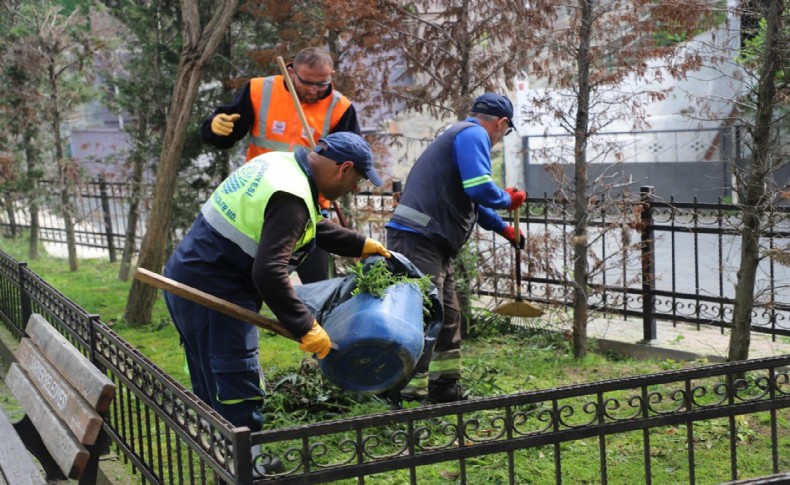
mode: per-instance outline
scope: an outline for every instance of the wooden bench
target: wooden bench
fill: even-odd
[[[115,385],[40,315],[35,314],[30,317],[26,330],[28,337],[22,340],[16,352],[16,361],[10,366],[5,382],[26,414],[18,423],[12,424],[4,413],[0,411],[0,483],[6,482],[12,485],[46,483],[30,454],[37,458],[48,480],[79,479],[79,484],[95,484],[97,480],[98,462],[101,449],[106,446],[105,434],[101,432],[105,415],[115,394]]]

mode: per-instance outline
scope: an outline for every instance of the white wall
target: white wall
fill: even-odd
[[[665,100],[644,103],[646,127],[641,130],[634,130],[633,115],[616,112],[617,106],[606,105],[606,109],[591,114],[599,120],[608,118],[610,122],[602,132],[611,134],[597,137],[588,147],[588,160],[593,161],[605,160],[609,162],[702,161],[720,157],[721,141],[717,130],[734,111],[735,105],[732,101],[745,89],[742,70],[733,60],[740,46],[740,20],[735,16],[711,31],[703,33],[679,47],[679,56],[689,51],[702,55],[706,64],[700,69],[689,73],[685,79],[674,80],[667,67],[658,60],[653,61],[647,71],[658,73],[647,81],[631,76],[618,86],[596,95],[603,98],[615,99],[625,93],[637,93],[653,90],[672,89]],[[559,126],[550,113],[536,114],[533,99],[548,96],[552,105],[564,107],[571,116],[575,108],[571,103],[573,96],[567,91],[536,88],[526,79],[517,79],[515,97],[516,118],[515,123],[520,136],[529,136],[530,164],[542,164],[557,160],[572,163],[573,138]],[[506,142],[507,185],[524,185],[522,139],[511,135]],[[539,123],[526,124],[525,117],[540,115]],[[617,144],[617,157],[610,151],[611,143]],[[678,130],[694,130],[709,129],[698,133],[684,133]],[[634,134],[638,131],[651,131],[652,133]]]

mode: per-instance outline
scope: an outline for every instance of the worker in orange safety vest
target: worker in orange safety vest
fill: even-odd
[[[273,151],[293,152],[299,147],[310,148],[309,135],[315,142],[329,134],[339,132],[352,132],[360,135],[360,128],[355,109],[350,100],[334,88],[331,78],[334,72],[334,65],[330,53],[323,49],[311,47],[299,51],[287,68],[310,130],[309,134],[305,133],[297,111],[282,75],[253,78],[239,91],[231,104],[218,106],[212,115],[205,119],[201,127],[201,137],[204,142],[220,149],[230,149],[242,138],[249,137],[249,143],[245,159],[247,161],[261,154]],[[304,284],[327,279],[331,272],[331,262],[329,254],[317,248],[296,271]],[[329,201],[320,196],[319,203],[325,216],[328,216]]]

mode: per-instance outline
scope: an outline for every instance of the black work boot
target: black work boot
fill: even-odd
[[[446,403],[464,400],[466,399],[460,384],[458,381],[445,381],[443,382],[431,382],[429,385],[429,389],[428,398],[431,403]]]

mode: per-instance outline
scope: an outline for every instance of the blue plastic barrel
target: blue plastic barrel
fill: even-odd
[[[411,374],[423,350],[424,341],[423,330],[423,307],[421,291],[414,284],[400,284],[388,288],[384,298],[376,298],[365,292],[355,296],[333,309],[322,325],[338,349],[330,352],[326,358],[318,361],[320,368],[327,379],[344,390],[369,394],[377,394],[387,391]]]

